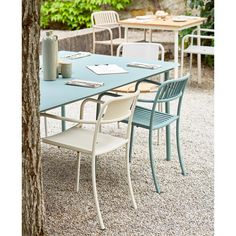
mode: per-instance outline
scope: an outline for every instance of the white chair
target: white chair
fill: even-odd
[[[123,43],[117,47],[117,56],[121,56],[125,57],[134,58],[134,60],[138,61],[138,59],[143,59],[152,61],[156,61],[159,60],[164,61],[164,53],[165,53],[163,45],[158,43]],[[145,94],[146,93],[155,93],[157,90],[159,86],[156,85],[156,84],[144,82],[140,84],[138,88],[140,92],[141,93]],[[112,90],[114,91],[112,92],[121,93],[131,93],[135,92],[136,83],[132,83]],[[150,102],[150,99],[144,99],[140,98],[137,102]],[[157,133],[157,142],[159,145],[160,139],[160,130],[158,130]],[[162,104],[158,104],[158,110],[162,112]],[[162,75],[160,76],[160,80],[162,83],[164,79]],[[118,122],[118,126],[119,128],[119,124]]]
[[[129,148],[132,118],[139,91],[135,92],[136,93],[110,99],[105,102],[90,98],[84,100],[81,105],[80,115],[80,119],[78,120],[70,118],[62,117],[46,113],[42,113],[41,115],[47,117],[62,120],[69,122],[77,123],[76,125],[60,133],[48,137],[42,138],[42,142],[56,146],[69,149],[77,152],[77,157],[78,161],[77,168],[77,178],[76,191],[78,192],[79,188],[80,162],[81,153],[86,153],[92,155],[92,179],[93,191],[97,213],[101,229],[105,228],[101,214],[98,199],[96,184],[96,158],[98,156],[124,146],[126,147],[126,167],[129,190],[133,206],[136,210],[137,206],[134,197],[131,182],[129,164]],[[106,124],[120,121],[128,118],[128,124],[125,136],[124,138],[118,137],[111,134],[100,133],[99,128],[101,124]],[[83,120],[84,107],[87,102],[94,102],[101,105],[101,107],[98,118],[95,120]],[[94,130],[83,127],[83,124],[91,124],[95,126]]]
[[[119,22],[119,16],[117,12],[113,11],[98,11],[100,12],[96,12],[92,13],[91,17],[91,21],[93,30],[93,53],[95,53],[96,45],[97,44],[110,45],[111,55],[113,55],[113,45],[118,45],[124,42],[126,42],[126,39],[121,37],[121,27],[118,22]],[[96,29],[100,29],[107,30],[109,33],[109,39],[107,40],[96,40]],[[115,39],[112,31],[112,27],[118,27],[118,37]]]
[[[134,58],[134,60],[142,59],[146,60],[155,61],[159,60],[164,61],[164,48],[162,44],[156,43],[123,43],[118,46],[117,51],[117,56],[127,57],[132,58]],[[149,83],[142,83],[144,84],[140,85],[139,89],[141,93],[146,93],[155,92],[157,88],[157,86]],[[113,91],[124,93],[128,93],[136,91],[135,90],[135,84],[137,83],[134,83],[114,89]],[[163,78],[160,79],[163,81]]]
[[[200,35],[196,34],[197,33],[197,29],[195,29],[192,33],[192,34],[185,35],[182,40],[181,53],[181,76],[183,76],[184,55],[184,54],[189,52],[190,56],[190,73],[191,75],[192,65],[192,54],[210,55],[214,55],[214,46],[205,46],[201,44],[202,40],[202,39],[207,40],[214,40],[214,33],[214,29],[200,29]],[[201,81],[201,65],[198,60],[198,66],[197,64],[198,70],[198,82],[200,85]],[[185,46],[185,42],[190,39],[190,43],[188,47],[186,49]],[[201,32],[207,32],[213,35],[207,36],[209,35],[202,35]]]

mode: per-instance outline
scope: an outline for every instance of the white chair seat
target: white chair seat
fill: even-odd
[[[53,136],[42,138],[42,142],[49,144],[62,147],[73,150],[79,152],[90,153],[91,155],[92,151],[92,147],[94,134],[94,131],[78,127],[79,126],[75,126],[61,133],[53,135]],[[96,155],[100,155],[104,153],[112,151],[126,144],[129,141],[126,139],[117,137],[102,133],[98,133],[96,144],[95,156]]]
[[[188,48],[184,49],[184,52],[187,53],[199,54],[208,55],[214,55],[214,47],[208,46],[204,46],[190,45]]]

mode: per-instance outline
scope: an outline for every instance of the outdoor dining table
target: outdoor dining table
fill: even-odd
[[[45,112],[55,108],[61,107],[61,115],[65,117],[65,106],[71,103],[106,92],[118,87],[142,80],[147,79],[152,76],[164,73],[164,79],[169,80],[169,72],[177,67],[179,65],[173,62],[151,61],[140,59],[137,61],[144,63],[158,64],[160,67],[153,69],[130,67],[127,64],[134,61],[134,58],[119,57],[93,54],[89,56],[72,60],[66,58],[66,56],[75,54],[77,52],[61,51],[60,50],[59,55],[60,60],[66,60],[72,63],[72,78],[63,78],[60,76],[56,80],[50,81],[43,80],[43,73],[40,71],[40,112]],[[97,74],[86,67],[89,65],[106,65],[109,64],[114,64],[126,70],[128,73],[106,74]],[[77,79],[86,81],[90,81],[103,83],[102,86],[95,88],[75,86],[65,85],[66,81]],[[170,153],[170,129],[169,126],[166,130],[167,136],[167,160],[171,160]],[[169,106],[167,103],[166,107],[166,111],[169,112]],[[65,130],[65,123],[62,123],[62,129]]]
[[[152,30],[163,30],[170,31],[174,32],[174,62],[178,63],[178,59],[179,39],[179,32],[185,29],[191,28],[193,27],[197,27],[197,34],[200,35],[200,25],[207,19],[205,18],[200,17],[184,16],[185,17],[168,16],[164,19],[158,18],[154,16],[150,16],[150,18],[131,18],[123,20],[120,20],[119,23],[125,30],[125,39],[128,40],[128,29],[131,28],[148,29],[150,32],[149,42],[152,42]],[[174,73],[174,77],[177,78],[178,76],[178,67],[176,67]],[[199,65],[201,62],[201,56],[202,55],[198,54],[198,59]],[[198,43],[200,46],[200,39],[198,39]]]

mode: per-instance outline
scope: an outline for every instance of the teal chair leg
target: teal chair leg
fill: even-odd
[[[182,175],[186,175],[185,167],[184,166],[184,162],[182,158],[180,145],[179,138],[179,118],[176,123],[176,136],[177,148],[179,161],[182,173]]]
[[[156,190],[156,192],[160,193],[160,189],[159,182],[156,176],[155,165],[155,160],[153,158],[153,154],[152,139],[152,130],[149,130],[149,152],[150,162],[152,173],[154,183]]]
[[[133,141],[134,131],[134,125],[132,125],[131,128],[131,135],[130,140],[129,155],[129,162],[131,162],[132,154]]]
[[[166,160],[169,161],[171,160],[171,134],[170,125],[167,125],[166,128]],[[165,106],[166,113],[170,113],[170,105],[168,102],[165,104],[166,108]]]

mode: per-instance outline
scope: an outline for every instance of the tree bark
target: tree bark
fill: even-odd
[[[27,236],[33,236],[44,235],[45,212],[43,196],[42,177],[41,153],[40,136],[40,125],[39,102],[39,44],[40,28],[39,24],[40,14],[40,0],[22,0],[22,235]]]
[[[160,11],[161,7],[159,1],[160,0],[153,0],[154,5],[155,9],[159,9]]]

